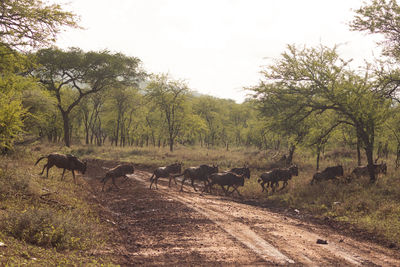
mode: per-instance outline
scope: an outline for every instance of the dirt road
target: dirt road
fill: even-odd
[[[400,256],[397,251],[388,249],[369,242],[355,240],[349,237],[336,233],[327,226],[316,225],[273,212],[267,209],[235,202],[230,198],[194,192],[193,188],[186,186],[185,192],[181,193],[178,186],[168,188],[167,181],[159,181],[158,190],[148,188],[150,173],[137,170],[126,183],[120,184],[121,190],[111,190],[101,193],[101,187],[98,179],[91,179],[89,183],[95,198],[101,206],[101,218],[112,226],[110,234],[110,243],[106,251],[93,251],[94,254],[107,254],[112,256],[116,263],[124,265],[178,265],[182,266],[195,265],[252,265],[341,266],[357,265],[378,266],[400,266]],[[89,172],[89,177],[94,178],[102,177],[99,173],[100,168],[95,168]],[[328,244],[317,244],[317,239],[326,240]],[[98,164],[107,165],[103,162]]]

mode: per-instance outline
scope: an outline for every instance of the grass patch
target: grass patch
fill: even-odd
[[[71,153],[71,150],[53,146],[43,146],[36,144],[29,147],[20,147],[11,154],[6,156],[0,156],[0,241],[6,245],[0,250],[0,265],[5,266],[23,265],[36,266],[75,266],[79,265],[92,266],[112,266],[111,259],[103,256],[93,256],[91,251],[100,249],[104,246],[107,239],[105,226],[99,223],[95,207],[87,201],[88,192],[84,180],[79,179],[80,185],[74,185],[71,173],[67,172],[64,182],[60,180],[62,170],[55,167],[50,170],[48,179],[37,174],[45,163],[41,162],[40,166],[33,166],[38,158],[51,152]]]
[[[82,216],[75,212],[67,213],[59,212],[49,209],[34,209],[25,210],[21,212],[9,212],[0,222],[0,226],[4,233],[17,239],[34,245],[60,250],[89,249],[92,245],[91,233],[94,232],[90,224],[82,224]]]

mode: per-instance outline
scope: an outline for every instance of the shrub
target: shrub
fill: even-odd
[[[90,233],[91,233],[90,224],[82,223],[79,214],[59,214],[50,210],[36,209],[32,209],[21,212],[11,212],[0,222],[0,226],[4,232],[13,237],[28,243],[44,247],[53,247],[58,249],[56,250],[73,249],[86,249],[91,242]]]
[[[23,176],[15,175],[12,171],[4,170],[0,168],[0,200],[3,200],[11,196],[20,195],[28,195],[29,193],[29,187],[30,181]]]

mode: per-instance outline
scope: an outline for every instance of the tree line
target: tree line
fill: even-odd
[[[67,147],[76,142],[101,146],[108,142],[115,146],[168,146],[172,152],[176,144],[212,147],[223,146],[228,150],[233,146],[254,146],[262,149],[286,147],[288,151],[289,164],[297,147],[306,147],[314,151],[318,169],[320,156],[327,146],[346,146],[357,149],[359,165],[362,149],[367,159],[371,181],[375,180],[373,165],[376,160],[375,153],[390,149],[395,152],[400,151],[400,121],[398,88],[400,83],[399,58],[400,9],[395,1],[374,0],[355,11],[355,17],[349,24],[351,30],[383,35],[385,39],[381,44],[383,53],[380,59],[361,68],[353,69],[350,62],[339,55],[337,47],[288,45],[286,49],[274,63],[260,70],[263,77],[259,84],[247,89],[250,95],[243,103],[202,95],[192,91],[184,81],[175,79],[166,74],[150,74],[145,71],[139,58],[108,51],[84,51],[79,48],[61,49],[51,45],[62,27],[78,27],[76,15],[65,11],[58,5],[49,5],[40,0],[20,1],[7,0],[1,5],[0,28],[0,151],[5,153],[28,135],[47,139],[52,142],[64,142]]]

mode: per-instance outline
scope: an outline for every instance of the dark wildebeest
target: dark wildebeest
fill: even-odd
[[[264,173],[263,172],[258,180],[262,188],[262,191],[267,191],[266,187],[265,189],[265,184],[267,184],[267,188],[270,187],[272,188],[273,192],[275,192],[275,188],[279,186],[279,181],[284,181],[283,186],[281,190],[285,188],[288,184],[288,180],[290,180],[291,179],[293,175],[298,177],[298,166],[294,165],[286,169],[276,168],[268,172]]]
[[[54,166],[55,166],[59,168],[63,168],[63,171],[61,179],[62,181],[66,170],[71,170],[73,175],[74,183],[76,183],[74,170],[80,171],[83,175],[85,173],[87,165],[87,163],[85,162],[80,161],[77,157],[74,156],[69,154],[65,155],[56,153],[52,153],[50,154],[42,157],[38,159],[35,165],[37,165],[42,159],[47,158],[48,160],[47,164],[45,164],[42,171],[39,175],[42,175],[45,169],[46,168],[47,168],[46,175],[46,177],[48,177],[48,173],[50,168]]]
[[[165,167],[158,167],[158,168],[154,170],[153,174],[150,179],[151,183],[150,186],[150,190],[154,181],[155,183],[156,188],[159,188],[157,187],[158,179],[161,178],[169,178],[169,186],[170,188],[171,180],[172,179],[174,179],[175,184],[177,184],[175,177],[170,174],[176,174],[181,173],[181,171],[182,163],[174,163]]]
[[[244,180],[245,176],[244,174],[240,175],[237,174],[232,172],[224,172],[222,173],[214,173],[209,176],[209,182],[208,186],[211,194],[212,185],[216,184],[220,185],[226,195],[231,194],[235,191],[237,192],[240,197],[241,195],[237,189],[240,186],[244,186]],[[229,188],[232,186],[234,188],[232,192],[229,192]],[[225,184],[227,187],[227,189],[224,188]]]
[[[128,179],[127,174],[133,174],[134,172],[134,168],[132,164],[121,164],[107,171],[104,178],[100,181],[103,183],[102,192],[104,189],[104,187],[108,179],[112,178],[112,182],[117,189],[119,189],[115,182],[115,179],[119,177],[125,177],[125,181]]]
[[[343,176],[344,174],[343,168],[341,165],[337,165],[337,166],[328,167],[323,170],[322,172],[318,172],[314,174],[312,179],[310,183],[312,186],[314,183],[315,182],[319,182],[323,180],[337,179],[338,176]]]
[[[195,191],[198,191],[195,187],[194,182],[196,180],[202,181],[204,182],[204,186],[207,187],[208,181],[208,176],[214,173],[218,173],[218,166],[201,165],[198,167],[192,167],[185,169],[183,173],[173,176],[176,177],[184,175],[183,176],[182,183],[180,191],[183,191],[183,187],[185,180],[190,179],[191,179],[191,184]]]
[[[364,176],[368,176],[369,175],[368,166],[358,166],[360,167],[356,167],[352,172],[352,175],[358,177]],[[386,174],[387,172],[387,167],[386,163],[383,163],[379,164],[374,164],[374,171],[376,175],[380,174],[381,173]]]

